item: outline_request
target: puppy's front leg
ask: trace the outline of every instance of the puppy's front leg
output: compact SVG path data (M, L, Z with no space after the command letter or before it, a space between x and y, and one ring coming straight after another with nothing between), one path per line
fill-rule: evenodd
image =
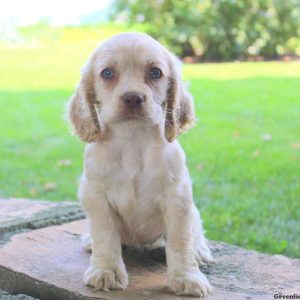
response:
M125 289L128 284L128 277L122 257L121 241L118 229L116 217L113 212L106 199L105 191L99 184L84 179L81 183L78 194L81 201L87 214L90 227L90 232L92 240L92 255L90 261L90 266L84 274L84 283L99 289L107 290L112 289Z
M176 294L198 296L202 297L211 291L211 287L208 281L204 275L199 269L195 258L193 242L192 225L193 217L192 206L192 195L190 187L187 185L169 189L166 202L166 208L165 221L167 233L167 240L166 251L168 270L168 278L169 286Z

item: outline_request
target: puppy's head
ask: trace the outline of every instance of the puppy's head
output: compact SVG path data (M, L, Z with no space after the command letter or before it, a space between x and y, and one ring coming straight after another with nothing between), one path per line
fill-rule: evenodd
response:
M69 104L69 117L75 133L84 141L91 142L101 139L106 127L118 122L129 122L133 120L154 125L164 123L164 136L170 143L181 133L187 130L192 124L194 120L194 111L192 98L183 85L180 72L178 60L163 46L148 35L137 33L123 33L112 38L105 42L93 53L82 72L82 77L76 92L72 97Z

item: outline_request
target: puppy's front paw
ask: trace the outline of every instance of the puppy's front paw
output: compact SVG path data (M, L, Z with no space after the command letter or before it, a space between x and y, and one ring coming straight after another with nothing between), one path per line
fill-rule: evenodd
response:
M203 297L212 291L212 288L207 279L198 269L193 271L185 271L181 273L173 274L169 275L169 288L173 291L178 295L187 295L192 296Z
M107 291L113 289L123 289L127 288L128 284L128 277L125 268L119 267L112 269L106 269L98 268L91 266L85 271L84 276L84 283L87 285L93 286L97 289L101 289Z

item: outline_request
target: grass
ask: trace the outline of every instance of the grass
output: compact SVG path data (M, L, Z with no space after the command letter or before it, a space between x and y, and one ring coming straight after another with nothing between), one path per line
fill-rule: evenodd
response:
M184 77L190 81L199 120L197 126L179 139L187 154L187 160L194 186L194 198L201 212L209 238L224 241L270 253L280 253L300 258L300 128L300 64L296 62L287 63L277 62L262 62L257 63L237 63L190 65L184 66ZM76 199L77 180L82 169L82 156L84 144L70 134L63 118L64 104L73 91L79 79L79 70L90 53L101 39L125 28L106 27L99 29L62 29L32 28L22 29L27 42L16 45L0 44L0 101L1 105L0 116L0 197L26 197L59 201Z

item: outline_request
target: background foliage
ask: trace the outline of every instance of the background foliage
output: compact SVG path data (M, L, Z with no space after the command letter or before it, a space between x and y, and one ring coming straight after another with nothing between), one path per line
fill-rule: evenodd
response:
M272 58L279 55L294 54L300 54L300 0L189 0L185 1L179 0L147 0L143 1L135 0L115 0L114 5L113 18L118 18L131 23L143 23L147 32L171 48L176 53L181 56L197 55L207 60L221 60L244 59L248 57L260 55Z

